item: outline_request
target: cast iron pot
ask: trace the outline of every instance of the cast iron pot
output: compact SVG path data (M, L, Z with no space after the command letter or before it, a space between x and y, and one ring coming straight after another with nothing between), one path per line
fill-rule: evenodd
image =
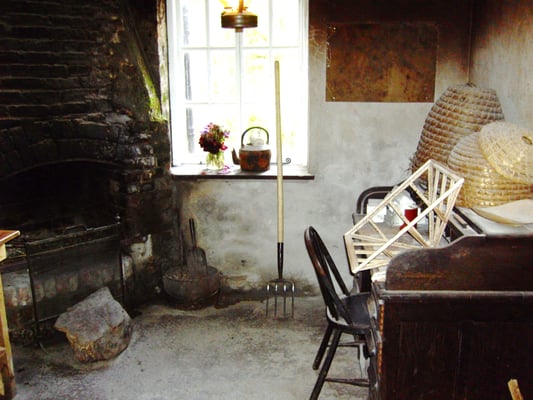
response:
M178 267L169 269L163 276L163 286L165 291L174 301L177 306L184 308L191 309L200 308L209 305L217 295L220 289L220 274L218 270L212 266L208 266L205 273L191 273Z

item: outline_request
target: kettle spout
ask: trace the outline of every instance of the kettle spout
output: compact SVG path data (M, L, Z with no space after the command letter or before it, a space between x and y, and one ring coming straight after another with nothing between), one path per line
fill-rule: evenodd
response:
M235 165L240 165L240 160L235 149L233 147L232 152L232 160Z

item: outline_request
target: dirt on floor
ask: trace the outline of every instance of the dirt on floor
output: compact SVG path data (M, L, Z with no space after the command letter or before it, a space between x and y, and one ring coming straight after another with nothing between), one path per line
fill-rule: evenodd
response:
M311 366L325 328L324 306L321 297L303 297L296 299L294 318L276 318L265 315L265 303L260 301L229 301L221 307L210 306L194 310L182 310L167 302L152 303L135 311L133 336L127 349L112 360L82 364L75 359L66 339L58 334L42 343L41 348L34 345L13 345L17 392L16 400L80 400L251 399L268 399L299 400L308 398L317 376ZM345 385L326 383L320 396L321 400L367 399L368 389ZM354 349L339 348L330 373L336 375L361 376Z

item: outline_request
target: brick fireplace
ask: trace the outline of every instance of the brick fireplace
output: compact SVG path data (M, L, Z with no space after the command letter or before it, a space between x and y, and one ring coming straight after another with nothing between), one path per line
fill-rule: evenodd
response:
M118 250L133 304L157 294L160 287L161 270L181 253L175 215L174 195L168 172L170 148L167 125L161 115L157 20L162 2L112 1L68 1L6 0L0 19L0 125L0 227L21 230L20 247L31 241L46 239L70 229L94 229L113 225L120 220ZM31 318L28 313L31 301L24 279L25 268L14 264L22 262L15 243L11 249L15 262L7 261L3 275L10 326L23 326ZM65 276L60 275L43 286L43 293L56 294L67 287L74 290L77 286L70 270ZM107 284L110 272L104 266L101 271L93 271L83 280L94 279L96 286ZM80 271L90 270L96 257L89 254L73 258Z

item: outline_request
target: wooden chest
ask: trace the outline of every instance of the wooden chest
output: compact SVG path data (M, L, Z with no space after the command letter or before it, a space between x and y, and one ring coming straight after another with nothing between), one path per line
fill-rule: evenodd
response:
M395 400L510 399L507 383L511 379L517 379L524 398L533 398L533 289L533 235L517 236L471 236L463 237L444 248L409 251L394 257L388 267L386 282L373 282L369 308L373 321L373 335L376 354L371 360L369 371L370 384L370 399Z

